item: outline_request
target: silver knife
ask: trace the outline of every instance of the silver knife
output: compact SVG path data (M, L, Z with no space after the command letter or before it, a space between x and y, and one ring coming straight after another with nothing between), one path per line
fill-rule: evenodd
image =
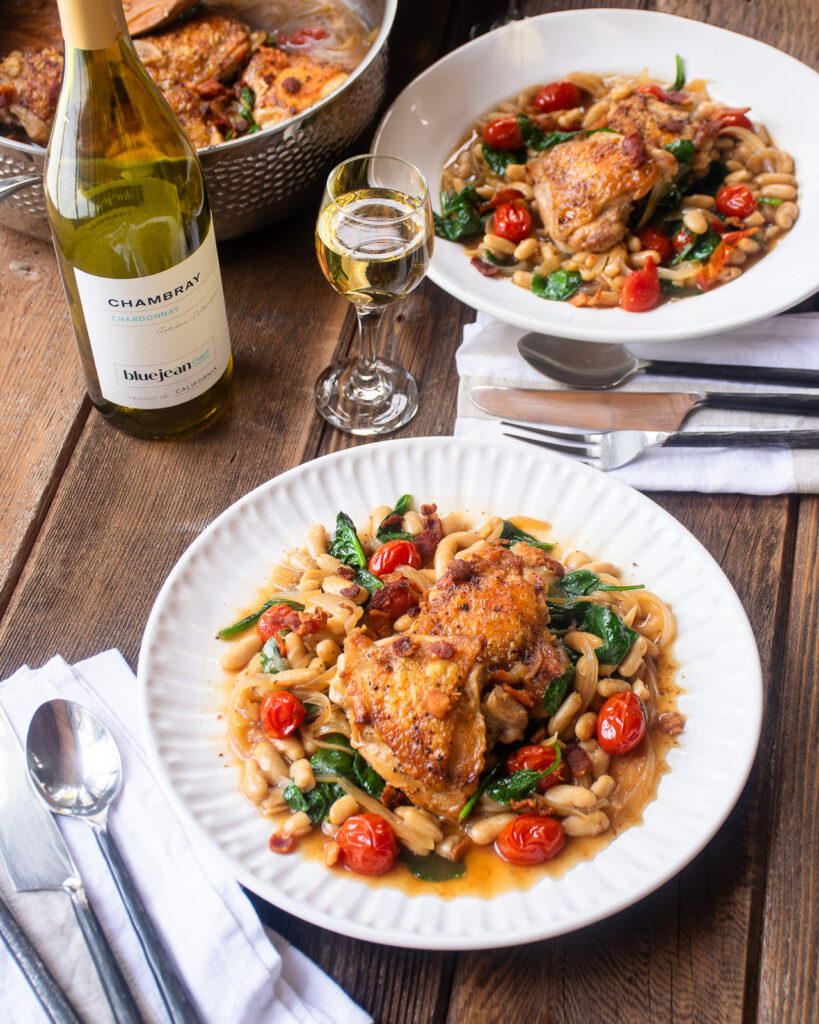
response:
M87 897L77 869L51 814L41 803L30 782L22 749L3 710L0 706L0 856L16 892L62 890L70 896L77 921L94 960L107 998L118 1024L145 1024L142 1016Z

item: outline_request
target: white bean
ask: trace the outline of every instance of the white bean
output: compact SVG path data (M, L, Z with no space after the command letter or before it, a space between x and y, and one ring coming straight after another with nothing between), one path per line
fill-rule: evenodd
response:
M281 830L284 834L295 838L303 836L309 833L312 829L312 824L307 814L302 811L298 811L288 817L284 822Z
M315 778L310 761L305 758L301 758L291 763L289 774L296 786L302 793L310 791L315 788Z
M246 666L253 656L259 652L264 644L264 640L260 636L255 630L251 633L242 636L233 643L230 648L220 656L220 666L227 671L237 671Z
M331 824L336 825L340 825L350 817L358 812L359 808L357 801L352 795L348 794L339 798L332 804L328 813L328 817Z
M470 839L477 845L483 846L493 842L508 823L514 820L517 815L511 812L501 812L482 819L471 825L468 830Z

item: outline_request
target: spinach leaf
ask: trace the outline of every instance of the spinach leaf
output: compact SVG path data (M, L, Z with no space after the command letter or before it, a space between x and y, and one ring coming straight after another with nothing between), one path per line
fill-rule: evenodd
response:
M273 595L261 608L217 632L216 637L220 639L228 639L237 635L256 623L264 612L274 605L279 604L285 604L299 611L304 610L304 605L291 600Z
M545 278L536 274L532 278L531 291L540 298L555 301L563 301L571 297L580 287L584 283L580 272L561 269L553 272Z
M241 88L239 110L240 115L248 125L246 134L251 134L260 131L261 127L255 119L253 112L253 107L255 99L254 93L247 85Z
M474 185L468 185L460 193L448 192L441 196L441 214L433 214L435 234L447 240L458 241L470 238L483 231L484 221L478 210L479 200Z
M564 672L549 683L543 696L543 712L548 717L553 716L563 701L575 674L575 667L573 664L568 666Z
M337 784L323 783L317 783L313 789L303 794L292 781L282 793L283 798L292 812L302 811L307 814L312 824L317 824L325 818L331 806L336 800L345 795L343 790Z
M504 768L504 759L500 758L496 764L487 772L483 776L479 783L478 787L459 814L459 820L465 820L471 812L475 805L487 788L491 784L502 775Z
M679 285L671 281L661 279L660 284L661 292L670 298L682 298L691 297L704 294L701 289L694 287Z
M405 494L400 497L391 511L380 524L376 533L376 537L380 542L385 543L397 539L411 540L413 535L405 531L395 530L385 526L394 516L403 516L409 508L412 498L411 494Z
M503 178L507 165L514 164L526 163L527 155L525 148L514 150L500 150L483 142L482 149L484 158L489 167L499 176Z
M668 264L672 266L686 260L694 260L705 262L721 242L721 237L710 225L705 233L695 236L694 240L688 245Z
M558 144L580 136L586 136L598 132L606 132L615 133L613 129L608 128L588 129L582 129L568 132L560 131L544 132L540 127L524 114L520 113L517 116L517 122L526 146L541 152Z
M357 751L353 760L352 775L352 781L371 797L380 800L386 783Z
M343 749L321 747L311 758L311 765L315 773L322 775L337 775L348 779L375 799L380 799L385 785L384 781L357 751L353 751L347 738L340 734L331 734L324 737L325 741Z
M644 585L629 585L601 584L598 575L588 570L577 570L573 572L567 573L552 584L549 591L549 597L572 599L587 595L597 590L606 591L626 591L640 589L644 589Z
M603 644L596 649L595 653L599 663L609 665L617 665L623 660L638 636L636 632L624 625L614 612L600 605L590 604L586 612L582 625L583 630L594 634L603 640Z
M339 559L347 565L362 569L366 566L366 559L354 525L350 517L341 510L337 516L336 527L331 539L328 550L331 555Z
M513 801L525 799L533 794L540 779L555 771L559 766L562 759L560 748L556 746L557 757L553 764L543 772L531 769L522 769L505 778L501 779L489 786L486 792L488 797L497 803L507 805Z
M276 674L282 671L289 669L290 665L286 658L279 652L275 635L269 638L263 647L260 653L260 666L263 672L267 674ZM285 631L279 631L280 634Z
M762 204L779 205L784 201L781 199L770 197L761 196L757 198L757 203Z
M353 582L366 589L371 596L375 590L384 588L385 584L382 581L366 568L357 569Z
M711 165L706 176L697 183L696 188L700 194L715 195L723 183L725 178L728 173L728 169L724 161L720 160L715 160Z
M548 542L537 541L533 536L521 530L509 521L504 519L500 539L509 541L513 543L525 543L531 546L539 548L543 550L550 550L554 545Z
M402 846L399 856L401 861L414 876L424 881L436 882L461 877L465 874L466 868L464 861L452 861L435 853L424 855L415 854Z
M683 59L678 53L676 56L676 76L673 84L671 88L674 91L678 91L682 89L685 83L685 75Z
M681 166L685 165L689 167L692 163L695 151L694 143L688 139L678 139L662 147L675 157Z

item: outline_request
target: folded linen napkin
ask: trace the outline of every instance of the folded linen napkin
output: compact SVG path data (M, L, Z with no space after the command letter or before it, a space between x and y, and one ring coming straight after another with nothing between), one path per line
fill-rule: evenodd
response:
M111 730L123 755L124 785L110 812L110 826L160 935L175 960L204 1021L222 1024L366 1024L372 1020L325 973L281 937L267 934L239 885L205 852L192 845L151 775L141 737L133 731L139 721L136 680L120 653L112 649L73 667L57 656L35 672L26 666L0 684L0 699L22 744L34 711L43 702L57 696L78 701L94 712ZM59 893L14 893L0 863L0 891L84 1021L94 1024L108 1024L113 1019L66 895ZM89 895L147 1022L167 1022L164 1006L116 888L87 824L59 817L59 826L79 869ZM5 945L0 942L0 1019L18 1024L45 1024L48 1019Z
M638 489L763 494L819 492L819 451L752 448L657 448L644 453L637 461L611 473ZM678 343L627 346L636 356L647 358L819 369L819 313L781 315L731 332ZM561 389L565 387L537 372L517 353L516 343L526 332L479 313L475 322L467 325L455 359L459 375L458 412L454 435L497 438L505 430L497 419L477 408L469 397L473 386L490 384ZM819 429L819 417L703 408L690 413L682 429L766 427L773 428ZM640 391L776 391L784 389L769 385L651 376L642 373L617 390Z

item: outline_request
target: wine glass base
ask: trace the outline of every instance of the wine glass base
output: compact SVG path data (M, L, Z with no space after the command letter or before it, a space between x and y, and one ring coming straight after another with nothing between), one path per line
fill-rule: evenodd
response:
M400 365L379 358L372 365L372 370L363 386L360 379L355 382L356 398L348 397L353 377L360 366L359 359L355 357L337 365L329 367L319 376L314 389L314 399L317 410L325 420L342 431L361 436L369 436L392 432L410 421L418 409L418 394L416 382L410 374Z

